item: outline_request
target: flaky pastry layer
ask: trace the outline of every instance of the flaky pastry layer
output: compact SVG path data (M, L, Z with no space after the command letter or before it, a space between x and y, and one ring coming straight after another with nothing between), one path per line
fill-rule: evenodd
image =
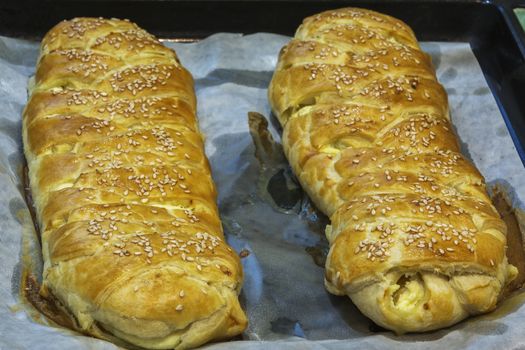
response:
M273 110L283 127L283 146L294 172L312 200L332 221L325 231L331 247L326 264L325 285L331 293L349 296L362 312L380 325L400 333L431 330L451 325L467 317L494 309L505 285L516 276L516 268L508 264L506 256L506 227L488 197L482 175L461 153L450 119L446 92L438 82L429 56L421 50L413 32L406 24L392 17L363 9L346 8L325 12L306 18L291 41L281 50L277 66L269 88L269 99Z
M195 347L208 341L231 337L242 332L247 322L238 300L242 279L242 271L238 256L225 242L216 205L216 193L196 117L196 103L191 74L180 64L175 52L165 47L154 37L131 22L115 19L78 18L59 23L43 39L36 72L23 118L23 137L32 193L42 237L44 264L42 294L50 293L61 301L74 316L83 330L102 339L119 338L141 347L158 349Z

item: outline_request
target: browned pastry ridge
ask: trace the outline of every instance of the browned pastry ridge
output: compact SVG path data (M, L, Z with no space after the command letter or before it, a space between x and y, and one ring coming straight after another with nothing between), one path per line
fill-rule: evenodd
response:
M269 90L269 97L273 110L283 127L283 147L295 174L313 201L332 221L325 231L331 247L326 264L325 283L327 290L336 295L348 295L362 312L380 325L398 333L431 330L451 325L470 315L486 312L495 308L504 286L516 276L516 269L506 261L506 227L488 197L482 175L462 154L451 125L446 92L437 81L430 57L421 50L411 29L400 20L374 12L353 7L321 13L305 19L293 38L282 50Z
M196 102L191 75L179 62L175 53L161 44L151 35L129 21L85 18L58 23L43 39L36 73L23 118L23 136L32 193L42 237L44 267L42 293L50 293L61 301L75 317L80 327L96 337L111 339L115 336L135 345L157 349L194 347L211 340L230 337L243 332L247 321L237 299L242 283L242 270L238 256L225 242L216 204L216 194L196 117Z

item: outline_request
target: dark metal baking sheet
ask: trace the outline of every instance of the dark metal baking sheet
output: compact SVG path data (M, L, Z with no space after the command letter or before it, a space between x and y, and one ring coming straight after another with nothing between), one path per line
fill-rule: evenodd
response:
M347 6L357 6L369 8L394 15L411 25L420 40L435 41L465 41L471 44L502 112L521 157L524 161L525 129L525 102L522 93L525 81L523 32L511 12L514 6L522 6L517 3L466 1L411 1L305 1L244 1L240 2L224 1L117 1L105 2L93 0L89 1L45 1L33 6L26 3L4 3L0 2L0 35L38 40L52 26L60 20L77 16L97 16L129 18L162 38L180 41L198 40L216 32L235 32L248 33L265 31L291 35L303 17L325 9Z

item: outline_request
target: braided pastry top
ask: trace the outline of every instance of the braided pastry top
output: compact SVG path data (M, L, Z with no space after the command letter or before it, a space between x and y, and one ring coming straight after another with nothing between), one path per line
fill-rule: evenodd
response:
M446 92L437 81L430 57L421 51L412 30L400 20L368 10L347 8L322 13L305 19L288 45L283 48L269 90L269 97L273 110L283 127L283 146L293 169L303 187L318 207L331 218L326 233L331 248L326 263L326 288L334 294L349 295L362 312L379 324L396 332L423 331L448 326L472 314L489 311L495 307L503 287L516 275L516 269L506 261L506 228L486 193L484 179L474 166L462 155L450 121Z
M196 105L192 76L180 64L175 53L158 42L154 37L130 22L113 19L78 18L57 24L44 38L30 100L24 112L23 135L32 192L42 237L44 260L43 293L51 293L73 313L82 329L98 337L111 339L114 335L136 345L149 348L183 348L196 346L210 340L238 335L246 327L246 319L237 298L242 282L242 272L238 256L225 242L215 202L216 193L195 115Z

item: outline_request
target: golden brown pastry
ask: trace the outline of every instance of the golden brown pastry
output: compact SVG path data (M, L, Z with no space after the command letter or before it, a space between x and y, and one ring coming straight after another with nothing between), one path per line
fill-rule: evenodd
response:
M158 42L154 37L131 22L113 19L78 18L59 23L44 38L29 102L24 112L23 136L32 193L42 237L44 264L42 294L51 294L63 303L86 332L100 338L110 339L114 336L141 347L159 349L195 347L208 341L230 337L243 332L247 321L237 299L243 279L239 257L225 242L216 205L216 192L196 119L196 103L191 74L179 64L175 53Z
M446 91L438 82L429 56L421 51L412 30L400 20L374 12L353 7L321 13L305 19L288 45L283 48L269 90L269 97L273 110L283 127L283 146L293 169L303 187L315 203L332 221L325 231L331 247L326 264L325 285L329 292L338 295L348 295L362 312L380 325L399 333L425 331L449 326L471 315L486 312L495 308L504 286L516 276L516 268L508 263L506 256L506 228L486 193L484 179L474 166L462 155L450 121Z

